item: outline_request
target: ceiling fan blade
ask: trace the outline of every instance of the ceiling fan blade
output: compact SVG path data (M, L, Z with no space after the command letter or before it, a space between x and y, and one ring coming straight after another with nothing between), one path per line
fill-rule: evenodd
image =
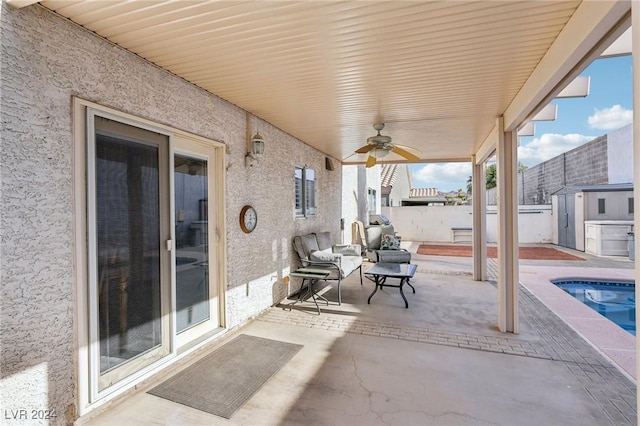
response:
M369 168L374 166L375 164L376 166L376 159L374 156L370 155L366 163L366 168Z
M342 159L343 162L348 160L350 158L354 156L355 155L357 154L355 152Z
M408 145L396 144L392 144L396 147L407 150L419 153L423 152L422 151L414 147L406 146Z
M403 149L396 146L395 145L391 151L399 155L400 155L410 161L420 161L419 157Z
M369 152L369 151L373 150L376 146L371 144L368 144L364 146L355 151L355 153L360 153L360 154Z

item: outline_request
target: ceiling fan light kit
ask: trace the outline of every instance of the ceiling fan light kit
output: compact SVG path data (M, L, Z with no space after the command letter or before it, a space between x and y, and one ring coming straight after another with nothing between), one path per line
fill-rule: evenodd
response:
M389 152L389 150L384 148L376 148L369 152L377 159L380 159L386 156Z
M363 146L354 152L360 154L370 153L366 163L367 168L374 166L378 159L384 158L389 152L393 152L398 155L401 156L410 161L420 161L419 157L391 143L392 141L391 137L386 135L381 135L380 132L385 127L384 123L375 123L372 127L377 131L377 135L367 138L367 145Z

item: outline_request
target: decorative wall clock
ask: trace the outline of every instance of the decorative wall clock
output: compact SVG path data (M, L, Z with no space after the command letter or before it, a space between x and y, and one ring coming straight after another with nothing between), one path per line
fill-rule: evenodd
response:
M248 233L252 232L256 228L257 224L257 212L253 207L249 205L245 205L241 210L240 215L240 226L243 232Z

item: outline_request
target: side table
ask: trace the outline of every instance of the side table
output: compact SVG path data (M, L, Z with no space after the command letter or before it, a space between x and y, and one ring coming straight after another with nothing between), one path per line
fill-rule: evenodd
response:
M310 294L315 304L319 315L321 312L316 298L320 298L326 302L327 307L329 303L327 299L320 295L315 290L314 285L317 281L325 279L330 275L330 271L319 268L303 267L290 273L290 276L301 277L302 281L297 300L293 303L289 305L290 311L296 303L304 301ZM307 280L307 291L303 295L303 290L305 283Z

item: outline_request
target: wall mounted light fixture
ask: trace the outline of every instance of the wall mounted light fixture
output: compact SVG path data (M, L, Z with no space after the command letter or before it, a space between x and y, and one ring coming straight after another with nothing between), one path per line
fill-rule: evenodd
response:
M265 145L265 141L259 133L260 132L256 132L256 134L251 138L252 149L251 153L255 156L256 155L260 155L264 154Z
M263 155L265 150L265 142L258 130L256 133L248 142L247 153L245 156L245 167L251 167L255 164L259 157ZM251 134L250 125L250 116L247 111L247 116L246 120L247 124L247 137Z

